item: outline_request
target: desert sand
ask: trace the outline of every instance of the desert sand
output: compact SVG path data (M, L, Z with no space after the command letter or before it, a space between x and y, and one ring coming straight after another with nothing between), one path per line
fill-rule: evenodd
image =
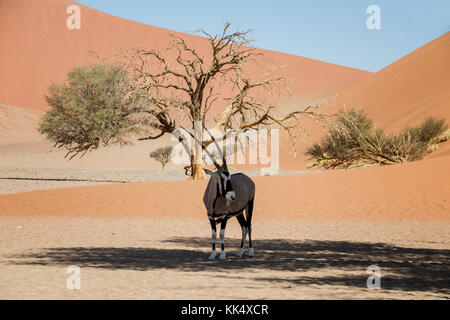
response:
M226 236L227 261L207 261L210 229L201 201L205 181L196 182L180 181L97 186L27 192L0 196L1 239L0 270L3 275L0 294L1 298L78 299L401 299L425 299L448 298L449 231L448 196L450 176L448 156L390 167L254 178L258 188L253 221L255 258L232 256L238 247L240 232L237 221L230 221ZM66 288L67 268L73 264L82 269L82 290L72 291ZM367 266L378 265L382 273L381 290L366 288Z
M168 218L61 218L47 217L31 218L19 217L1 218L0 298L5 299L239 299L449 299L448 272L449 253L448 222L377 221L373 222L339 220L335 221L271 220L260 219L255 212L254 233L255 258L239 258L235 256L239 243L240 232L237 221L230 221L226 234L227 261L207 261L211 244L208 219ZM73 264L81 268L81 290L69 290L66 285L68 277L67 268ZM381 270L381 289L368 289L365 284L369 275L366 270L370 265L378 265Z
M260 207L258 213L259 218L276 219L283 218L304 219L349 218L374 220L379 219L442 220L448 219L449 202L447 195L450 185L449 157L442 157L428 160L387 167L378 167L355 170L341 170L291 175L280 175L268 177L254 177L257 187L256 206ZM195 218L204 217L202 199L207 180L202 181L175 181L152 183L135 183L48 190L41 190L0 196L0 212L2 216L69 216L110 217Z

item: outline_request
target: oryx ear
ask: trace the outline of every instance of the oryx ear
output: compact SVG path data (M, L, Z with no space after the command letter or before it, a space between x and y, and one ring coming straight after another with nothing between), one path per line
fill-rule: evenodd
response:
M204 170L206 174L211 175L211 176L215 174L213 171L203 168L203 170Z

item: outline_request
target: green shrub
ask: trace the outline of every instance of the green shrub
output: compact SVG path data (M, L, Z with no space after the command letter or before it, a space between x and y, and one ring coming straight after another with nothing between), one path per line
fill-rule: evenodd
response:
M99 146L114 143L127 144L125 138L128 133L138 133L138 120L133 113L139 106L139 102L145 102L145 92L139 92L132 96L127 95L132 88L129 78L125 70L117 66L108 66L101 64L96 65L76 67L68 73L66 84L51 84L46 100L51 109L43 116L38 131L54 142L56 146L60 148L65 147L68 151L66 155L72 157L80 153L84 154L89 150L97 149Z
M314 144L308 148L306 154L311 156L315 160L314 164L328 168L347 168L359 163L383 165L406 162L422 159L432 145L439 143L447 129L445 120L431 117L426 119L419 127L405 129L397 133L387 135L383 130L375 128L373 121L360 109L353 109L348 111L341 111L333 122L327 135L318 143Z

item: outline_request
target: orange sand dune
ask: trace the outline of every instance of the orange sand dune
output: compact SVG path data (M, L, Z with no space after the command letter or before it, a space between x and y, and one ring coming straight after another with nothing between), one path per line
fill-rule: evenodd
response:
M10 106L0 104L0 145L8 144L21 143L25 141L28 142L42 141L44 138L39 136L37 131L38 121L42 113L40 111L21 108L10 107Z
M97 61L89 55L90 49L109 59L113 58L119 48L137 46L162 50L168 46L170 33L178 34L194 45L200 52L205 53L207 49L203 38L138 23L109 15L82 5L82 30L70 30L66 28L67 6L76 2L65 0L37 0L33 1L17 0L0 0L0 97L0 102L15 106L43 110L47 108L43 97L50 83L63 81L68 70L75 65ZM290 80L292 96L279 99L285 110L322 102L341 92L339 97L323 104L324 110L331 113L344 106L350 107L358 105L364 108L378 125L389 130L396 130L407 125L414 125L428 115L438 115L450 120L450 74L447 70L450 62L450 33L447 33L375 74L287 54L264 50L265 57L262 64L269 68L274 65L282 66L281 74ZM289 138L282 134L280 142L280 167L285 170L304 169L308 159L302 152L313 141L309 140L297 144L297 158L292 158ZM42 141L42 137L3 130L1 143L28 143L32 141ZM305 124L314 142L323 134L324 130L306 120ZM135 148L142 148L139 143Z
M96 61L88 52L95 51L108 60L114 60L119 48L142 47L164 51L170 43L169 33L173 33L181 36L205 55L209 49L202 37L180 33L135 22L109 15L88 7L81 5L81 30L69 30L66 26L66 7L77 2L66 0L36 0L32 1L20 0L0 0L0 77L0 102L13 106L22 113L21 108L44 110L48 108L44 99L49 84L53 82L61 82L65 80L66 72L76 65L90 63ZM265 50L260 50L265 54L259 63L263 68L281 67L277 74L288 78L292 97L280 97L280 103L288 109L322 102L358 81L367 78L371 73L297 56ZM29 143L39 142L41 147L43 138L36 133L37 119L28 125L29 129L17 130L17 124L21 123L19 118L4 117L0 123L14 128L14 130L2 128L0 144L19 144L24 147L23 153L28 153ZM283 169L304 169L304 161L298 162L289 155L290 147L288 139L282 139L280 164ZM43 162L48 156L35 155L32 167L48 167ZM136 149L143 149L148 152L142 144L136 144ZM109 166L114 166L113 162L118 157L112 157ZM259 72L253 66L249 72ZM160 144L167 143L161 140Z
M62 82L65 78L66 72L75 65L84 64L96 61L88 52L92 50L111 61L118 52L118 48L143 47L162 51L168 47L170 40L169 34L173 33L181 36L198 49L201 54L205 54L209 48L203 38L151 26L108 15L70 0L0 0L0 71L0 102L9 105L43 110L48 108L43 97L50 82ZM271 68L274 64L283 68L282 75L291 80L291 89L294 96L319 90L326 90L348 86L370 75L370 72L363 71L322 62L297 56L262 50L265 55L262 67ZM66 26L66 21L69 16L65 9L73 3L81 7L81 30L69 30Z
M350 108L358 106L365 110L378 126L390 132L399 130L409 126L419 125L427 116L443 117L450 124L450 31L444 35L427 44L378 72L346 89L342 87L342 92L337 96L330 99L321 105L323 111L330 113L346 108ZM326 132L320 127L306 120L305 125L308 130L312 140L299 144L297 158L289 157L290 147L286 139L281 141L280 161L282 169L304 169L306 164L310 161L303 153L307 146L318 140ZM448 145L442 145L438 151L427 157L434 157L448 154Z
M390 219L425 220L450 220L448 191L450 187L450 158L446 156L428 160L387 167L378 167L349 171L343 170L309 174L263 177L256 177L256 193L255 218L320 220L325 219L343 219L366 220ZM206 185L206 181L189 182L185 181L141 184L110 185L39 191L0 196L0 216L17 216L104 217L207 218L202 202L203 191Z
M358 106L365 110L375 122L377 126L391 132L396 131L408 126L418 125L428 116L443 117L450 124L450 32L434 40L369 77L342 91L338 96L332 98L320 106L326 112L332 113L345 108L350 108ZM287 156L290 147L285 142L281 144L282 156L280 163L284 169L303 169L310 159L302 153L311 142L307 140L304 144L300 145L298 157L294 158ZM307 120L306 124L313 141L318 141L325 131L318 126L311 124ZM448 145L444 144L440 146L439 150L426 157L435 157L448 154Z
M417 125L427 116L436 116L443 117L450 122L450 32L447 33L383 69L365 80L358 83L346 90L334 101L330 102L341 108L345 107L361 106L379 126L391 131L397 130L406 126Z

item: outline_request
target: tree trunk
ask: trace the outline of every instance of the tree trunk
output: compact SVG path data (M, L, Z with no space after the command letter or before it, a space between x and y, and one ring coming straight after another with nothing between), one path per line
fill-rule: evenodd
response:
M191 160L191 178L190 176L189 180L203 180L203 168L202 163L195 163L195 158L193 154L192 153L190 158Z
M203 168L201 164L193 164L192 171L193 172L191 178L194 180L203 180Z
M203 151L202 146L198 143L194 141L193 148L193 154L191 154L191 165L192 171L191 169L192 176L191 174L191 179L196 180L203 180ZM198 141L202 141L202 124L201 120L194 121L194 135ZM200 108L198 106L196 114L200 113L199 112Z
M203 175L203 168L202 164L197 164L194 162L194 158L193 154L191 154L190 161L191 161L190 168L190 176L188 180L203 180L204 176Z

